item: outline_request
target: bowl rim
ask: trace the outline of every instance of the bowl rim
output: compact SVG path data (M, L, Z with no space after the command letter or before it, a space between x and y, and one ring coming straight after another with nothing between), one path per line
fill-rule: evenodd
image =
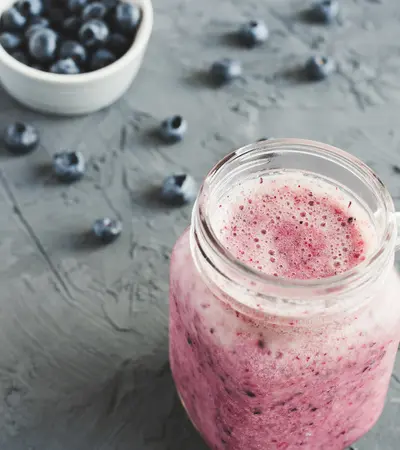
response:
M145 48L150 37L153 25L153 8L151 0L121 0L128 3L138 4L142 10L142 18L133 43L127 52L113 63L101 69L88 73L70 75L60 74L55 74L38 70L22 63L14 58L9 54L0 45L0 60L12 70L33 80L57 85L58 84L63 85L67 84L74 85L84 84L96 81L100 79L106 78L122 70L132 61L140 58ZM0 14L7 8L8 2L2 5L5 8L0 8ZM13 4L16 0L12 0L9 4Z

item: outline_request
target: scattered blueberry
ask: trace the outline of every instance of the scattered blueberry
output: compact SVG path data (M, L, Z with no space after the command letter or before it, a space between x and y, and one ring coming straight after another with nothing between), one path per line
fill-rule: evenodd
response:
M80 73L80 69L74 59L70 57L70 58L61 59L55 62L50 68L50 72L55 74L72 75L78 74Z
M335 62L331 58L323 56L313 56L306 62L305 69L306 74L309 79L317 81L322 80L328 77L335 69Z
M8 126L5 131L4 138L4 142L7 149L11 152L18 155L26 154L30 152L38 145L39 141L39 135L37 130L31 125L20 122L16 122Z
M392 165L392 169L394 173L399 174L400 174L400 166L396 165Z
M108 38L109 34L109 30L107 26L103 21L96 19L91 19L82 25L79 31L79 37L82 44L90 48L98 47L106 42Z
M141 10L139 6L129 3L122 2L118 4L115 10L114 23L115 28L121 32L125 34L130 35L135 32L138 26L141 19Z
M334 0L322 0L315 3L312 7L310 12L313 20L325 23L330 23L337 18L339 11L339 5L338 1Z
M178 174L169 176L164 180L161 191L161 196L162 200L169 204L180 205L186 204L194 201L197 195L197 185L194 179L190 175L184 174Z
M83 9L81 17L83 21L86 21L92 19L103 19L107 13L107 7L101 2L97 1L97 2L90 3Z
M80 13L85 7L89 2L88 0L67 0L67 7L69 10L71 12L75 14Z
M118 57L120 57L124 55L130 47L132 42L123 35L118 33L114 33L112 34L111 34L107 42L107 48Z
M69 152L65 151L60 153L55 154L53 158L53 169L56 176L61 180L65 182L71 182L79 180L84 175L86 167L85 161L83 155L79 152Z
M10 54L11 56L18 61L23 64L28 65L29 63L28 57L27 57L26 53L20 50L16 50L18 51L12 52Z
M11 8L7 10L2 14L1 19L2 23L2 27L4 31L20 31L26 26L27 20L15 7L11 7Z
M70 16L65 19L62 25L62 29L64 33L67 37L74 38L78 35L79 30L82 25L82 21L79 17L75 16Z
M105 67L111 64L116 61L117 57L110 51L106 49L99 49L93 53L90 63L90 69L94 71Z
M263 137L259 139L256 141L259 142L274 139L271 137Z
M95 221L93 225L93 231L94 235L104 243L112 243L115 239L119 237L122 231L122 222L117 219L103 218Z
M268 29L264 21L260 20L252 20L241 27L239 31L239 36L241 40L246 46L251 47L264 43L268 39L269 33Z
M211 77L214 82L219 85L227 84L237 78L242 74L242 68L240 62L229 58L225 58L221 60L214 62L211 67L210 72Z
M0 35L0 44L7 52L11 52L14 51L20 47L22 43L22 40L20 36L9 32L5 32Z
M87 53L84 47L77 41L67 40L62 43L59 50L59 56L62 60L70 58L80 65L85 63L87 59Z
M33 16L39 16L42 12L43 8L43 4L41 0L20 0L16 3L16 7L24 16L28 17Z
M183 137L187 130L187 122L181 115L176 115L166 119L161 123L160 130L160 135L163 140L170 143L176 142L182 140Z
M53 30L45 28L38 28L30 37L28 44L29 52L32 57L36 60L40 62L44 62L53 60L55 56L57 48L58 40L58 35Z

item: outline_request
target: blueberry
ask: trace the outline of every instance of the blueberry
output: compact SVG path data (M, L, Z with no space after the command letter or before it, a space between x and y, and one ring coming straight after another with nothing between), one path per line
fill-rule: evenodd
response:
M73 58L69 58L61 59L55 62L50 68L50 72L56 74L71 75L75 75L80 73L80 69L76 62Z
M0 44L4 49L5 51L10 52L14 51L20 47L22 43L22 40L20 36L9 32L5 32L0 35Z
M312 7L310 11L312 19L316 21L326 23L330 23L337 18L339 11L339 5L338 1L334 0L322 0L315 3Z
M111 64L116 61L116 57L113 53L106 49L97 49L99 50L95 51L90 62L90 69L93 71L98 70L107 66Z
M111 10L117 6L119 2L119 0L101 0L101 3L104 4L107 9L108 10L110 11Z
M169 204L180 205L186 204L194 201L197 195L197 185L194 179L190 175L184 174L179 174L175 175L171 175L166 178L163 183L161 191L161 196L162 200Z
M1 17L2 27L4 31L20 31L26 26L27 20L14 6L4 12Z
M51 24L54 29L61 30L65 19L65 13L64 9L60 8L50 8L47 13L47 16Z
M334 60L328 57L322 56L314 56L309 58L305 66L305 70L307 77L311 80L316 80L314 81L322 80L328 77L335 69L335 64Z
M253 47L260 44L264 43L268 39L269 33L268 29L264 21L260 20L252 20L241 27L239 31L239 37L244 44L249 47Z
M122 222L117 219L103 218L95 221L92 228L94 233L95 237L102 241L104 243L110 243L119 237L122 231Z
M82 25L79 31L79 36L81 43L89 48L99 47L107 41L109 34L109 30L107 26L103 21L96 19L91 19Z
M42 13L43 9L43 4L41 0L19 0L16 4L16 8L25 16L27 17L32 16L38 16Z
M42 62L50 61L54 59L56 53L58 42L58 35L53 30L45 28L39 28L30 36L28 44L29 51L31 56L36 60Z
M187 122L181 115L176 115L166 119L161 123L160 130L160 135L163 140L170 143L176 142L182 140L183 137L187 130Z
M43 28L47 28L49 25L49 21L45 18L41 16L35 16L34 18L35 20L30 21L28 28L25 31L25 38L29 40L30 38L36 30Z
M14 52L11 52L10 54L13 58L17 60L21 63L27 65L29 64L29 59L25 52L18 50Z
M221 85L226 84L230 82L239 77L242 73L242 69L241 65L239 61L227 58L222 59L222 60L214 62L211 67L210 72L211 77L213 81L217 84Z
M68 37L73 39L78 37L78 32L82 25L82 19L76 16L71 16L67 18L63 21L62 27L63 33Z
M39 25L43 27L45 27L49 26L49 21L46 17L42 16L34 16L29 19L29 26L34 25Z
M8 126L5 131L4 138L4 142L7 149L11 152L18 155L26 154L30 152L38 145L39 141L39 134L37 130L31 125L20 122L16 122Z
M68 0L67 3L67 7L69 11L75 14L80 13L85 7L89 2L88 0Z
M138 26L141 19L141 11L140 7L131 3L123 3L118 4L115 10L114 23L115 29L119 31L124 34L131 35L135 32Z
M102 2L96 1L98 2L91 3L86 6L83 10L81 16L83 21L86 21L92 19L103 19L105 16L107 12L107 8Z
M68 182L73 182L79 180L84 175L86 167L85 161L83 155L79 152L69 152L65 151L65 152L58 153L53 156L53 170L55 174L61 181Z
M30 67L36 70L43 71L47 72L48 71L46 66L42 65L43 64L34 63L29 65L31 66Z
M274 139L271 137L263 137L259 139L256 141L259 142Z
M117 33L114 33L109 36L109 38L107 42L107 48L118 57L120 57L124 55L130 47L132 43L131 42L131 41L121 34Z
M87 59L87 53L84 47L77 41L67 40L62 43L59 52L59 56L61 60L70 58L80 65L85 63Z

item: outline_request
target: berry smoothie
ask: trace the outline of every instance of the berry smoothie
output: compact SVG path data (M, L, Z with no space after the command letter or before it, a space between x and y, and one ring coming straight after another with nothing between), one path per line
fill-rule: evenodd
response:
M374 424L382 411L399 340L400 307L396 293L400 288L400 281L393 268L388 271L378 294L367 305L351 314L344 314L325 321L302 321L292 317L281 317L271 322L269 314L245 315L211 291L192 260L188 231L178 240L173 253L171 267L170 318L170 351L171 367L179 394L191 420L213 450L342 450L366 433ZM284 172L270 176L253 178L235 186L216 203L212 215L212 225L221 243L239 260L256 270L278 278L305 280L328 278L346 271L361 263L376 247L378 238L373 221L357 198L325 180L299 173ZM264 312L260 298L254 297L248 306Z

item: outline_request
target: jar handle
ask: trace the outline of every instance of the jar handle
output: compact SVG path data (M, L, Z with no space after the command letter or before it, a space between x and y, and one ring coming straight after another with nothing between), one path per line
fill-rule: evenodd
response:
M400 212L396 212L395 214L395 218L397 227L397 236L395 249L396 251L400 251Z

